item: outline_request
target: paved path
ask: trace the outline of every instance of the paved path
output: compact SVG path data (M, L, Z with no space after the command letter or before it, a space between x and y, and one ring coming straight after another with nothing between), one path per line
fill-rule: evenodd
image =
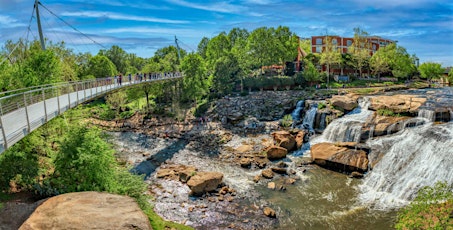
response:
M73 92L59 95L33 104L28 105L7 113L0 116L0 154L8 148L12 146L31 132L44 124L53 118L72 108L76 107L79 104L116 89L131 85L154 81L164 80L169 78L162 77L144 81L126 82L120 85L114 83L114 80L110 81L112 83L90 88L88 88ZM19 95L26 95L28 91ZM174 78L179 78L183 76L171 77ZM75 83L67 83L69 85ZM0 101L4 98L0 98Z

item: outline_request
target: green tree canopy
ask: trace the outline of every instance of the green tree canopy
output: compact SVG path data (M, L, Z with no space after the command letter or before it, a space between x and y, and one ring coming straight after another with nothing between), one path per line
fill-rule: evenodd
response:
M87 75L92 75L96 77L97 78L102 78L116 76L117 72L115 65L105 56L99 55L95 55L97 56L92 57L89 61L87 69Z
M202 57L198 54L189 54L184 58L182 62L181 67L185 75L183 82L183 97L189 100L191 100L197 103L201 98L209 93L209 89L211 85L211 78L207 77L207 71L205 63Z
M433 79L437 79L441 77L444 71L444 70L439 63L428 62L424 62L418 67L421 77L429 80Z

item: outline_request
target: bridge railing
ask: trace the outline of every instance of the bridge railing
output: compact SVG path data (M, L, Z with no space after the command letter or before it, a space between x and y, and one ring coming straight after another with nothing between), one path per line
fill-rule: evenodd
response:
M158 73L146 76L146 78L134 76L123 76L121 79L112 77L59 83L55 84L38 86L4 92L0 93L0 124L0 154L34 130L55 117L83 102L87 101L113 90L127 86L132 85L149 82L182 77L181 73L177 72L175 73Z

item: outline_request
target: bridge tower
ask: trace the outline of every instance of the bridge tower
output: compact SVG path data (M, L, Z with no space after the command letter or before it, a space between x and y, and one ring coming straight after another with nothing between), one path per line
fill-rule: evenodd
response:
M37 20L39 36L40 37L40 41L42 49L45 50L45 44L42 30L40 18L39 11L39 4L40 4L39 0L35 0L34 8L36 11Z

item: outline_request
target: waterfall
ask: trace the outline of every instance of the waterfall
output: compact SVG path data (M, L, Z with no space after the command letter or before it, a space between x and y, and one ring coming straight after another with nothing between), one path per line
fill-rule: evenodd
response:
M320 130L324 130L326 127L326 113L321 113L320 121L319 124L319 128Z
M450 117L450 121L453 121L453 109L449 108Z
M421 118L423 118L429 121L434 122L435 120L435 111L430 110L426 109L420 109L418 113L418 117Z
M420 126L404 130L391 136L368 140L367 144L371 147L371 152L380 152L385 154L381 160L367 176L359 187L360 192L359 200L367 204L372 204L375 208L384 209L400 207L406 204L415 197L419 189L425 186L432 186L438 181L445 181L451 184L453 181L453 170L450 169L453 164L453 122L437 125L430 123Z
M304 100L301 100L297 102L296 107L291 114L293 121L297 121L301 119L300 115L302 110L303 110L304 106Z
M372 114L373 112L368 109L370 103L369 98L366 97L359 100L359 106L349 113L342 117L334 120L327 126L323 133L320 137L316 138L315 143L326 142L359 142L362 131L362 126Z
M306 113L303 119L303 127L307 128L309 130L313 130L314 128L314 122L316 117L317 109L317 104L312 104L311 103L310 108Z

